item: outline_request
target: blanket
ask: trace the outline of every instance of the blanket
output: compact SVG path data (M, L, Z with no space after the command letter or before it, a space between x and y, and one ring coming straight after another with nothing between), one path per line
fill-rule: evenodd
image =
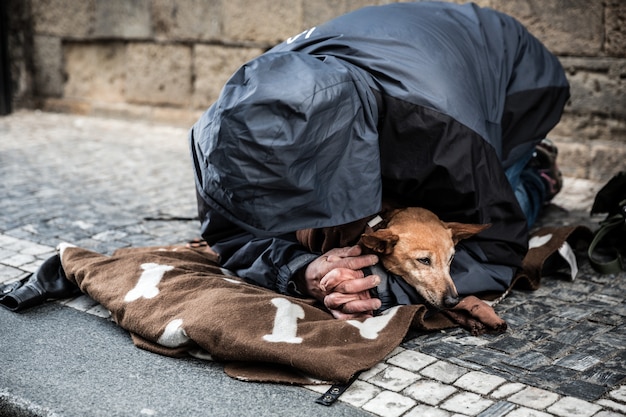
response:
M61 245L61 261L67 278L78 285L81 290L109 310L114 321L129 332L136 346L159 354L177 357L188 355L225 362L225 372L232 377L244 380L297 384L346 383L356 374L378 363L402 342L409 329L434 330L462 325L477 334L488 331L504 331L506 324L495 313L492 308L476 297L466 297L453 312L432 312L424 305L396 306L375 317L363 320L337 320L313 300L289 297L247 283L219 266L217 256L201 248L175 246L119 249L110 257L83 248ZM555 252L539 251L543 246L530 250L529 255L540 254L542 259L529 260L528 267L520 281L538 283L544 261ZM575 230L571 228L558 236L562 244Z

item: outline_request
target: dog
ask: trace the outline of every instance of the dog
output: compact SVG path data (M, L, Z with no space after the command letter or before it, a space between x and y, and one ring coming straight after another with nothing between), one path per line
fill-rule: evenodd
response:
M385 215L386 225L376 230L367 231L362 234L358 243L364 250L375 253L386 270L401 277L421 295L428 304L437 309L449 309L457 305L460 301L458 293L450 274L450 266L455 254L455 245L461 240L475 235L490 227L490 224L468 224L453 222L444 222L432 211L417 207L394 209Z

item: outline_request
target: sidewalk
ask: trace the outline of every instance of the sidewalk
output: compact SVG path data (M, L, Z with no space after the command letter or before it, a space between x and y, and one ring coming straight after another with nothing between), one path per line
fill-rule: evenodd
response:
M320 406L313 401L329 387L298 387L240 382L225 376L219 363L164 357L135 348L126 332L110 321L107 313L86 296L62 302L54 302L16 314L0 308L0 416L310 416L516 416L626 416L626 274L599 275L581 258L579 276L574 282L561 278L544 278L542 287L534 292L513 291L495 310L510 324L506 334L474 337L460 328L436 333L414 333L382 363L362 374L333 407ZM19 112L0 119L0 283L23 278L54 252L54 247L62 240L109 255L117 248L181 243L197 236L196 203L186 129L145 123L34 112ZM541 221L545 224L585 224L595 230L598 221L587 214L600 184L567 178L564 189Z

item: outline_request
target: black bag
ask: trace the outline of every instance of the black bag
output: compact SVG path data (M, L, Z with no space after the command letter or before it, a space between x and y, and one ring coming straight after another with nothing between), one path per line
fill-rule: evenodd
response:
M597 194L591 209L590 215L607 213L607 217L600 223L600 228L594 233L594 237L588 249L588 257L593 268L597 271L604 274L617 273L626 269L626 263L624 257L626 257L626 171L622 171L613 177Z

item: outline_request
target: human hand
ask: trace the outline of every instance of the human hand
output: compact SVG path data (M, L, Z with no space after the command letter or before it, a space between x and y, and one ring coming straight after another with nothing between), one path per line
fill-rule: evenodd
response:
M380 282L380 277L373 275L365 276L361 269L375 264L379 261L377 255L362 255L360 246L349 247L332 249L309 264L306 269L304 274L306 288L309 294L323 303L330 310L334 317L341 319L362 318L371 317L374 310L380 308L381 300L371 297L369 290L377 286Z

